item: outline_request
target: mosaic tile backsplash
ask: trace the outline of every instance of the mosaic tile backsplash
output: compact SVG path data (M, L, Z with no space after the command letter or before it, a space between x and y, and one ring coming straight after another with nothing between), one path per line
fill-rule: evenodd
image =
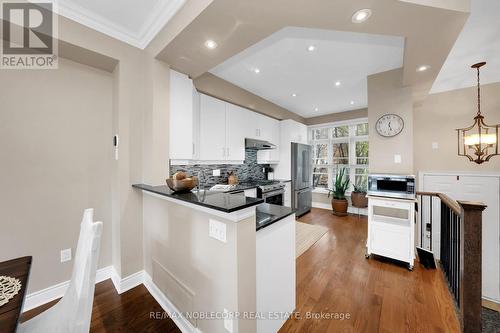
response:
M248 179L261 180L265 180L265 174L262 168L270 166L267 164L257 164L257 151L247 149L245 152L245 160L243 164L225 164L203 165L196 164L194 165L170 165L170 171L171 175L178 171L183 171L194 176L199 176L201 185L205 187L212 186L216 184L225 184L228 180L228 173L234 171L240 182ZM218 177L212 175L212 170L220 168L220 176Z

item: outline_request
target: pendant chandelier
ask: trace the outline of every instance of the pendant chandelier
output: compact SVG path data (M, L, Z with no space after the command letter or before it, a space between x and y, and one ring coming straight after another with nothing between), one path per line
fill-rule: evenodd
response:
M467 157L472 162L479 164L489 161L492 156L499 155L498 141L500 124L496 125L487 125L484 121L484 117L481 113L480 102L480 67L484 66L487 62L481 62L471 66L471 68L477 69L477 113L474 119L473 125L467 128L457 129L458 137L458 155Z

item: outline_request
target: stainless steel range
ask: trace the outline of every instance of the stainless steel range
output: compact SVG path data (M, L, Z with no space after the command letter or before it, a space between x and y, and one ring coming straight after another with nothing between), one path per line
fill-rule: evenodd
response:
M265 180L255 180L253 181L241 182L242 185L249 184L253 185L257 185L257 198L263 198L266 203L278 205L284 205L284 191L285 185L279 181Z

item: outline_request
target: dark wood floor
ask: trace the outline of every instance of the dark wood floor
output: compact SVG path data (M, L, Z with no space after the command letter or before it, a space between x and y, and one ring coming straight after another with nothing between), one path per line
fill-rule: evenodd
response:
M438 270L426 270L416 264L413 272L409 272L405 266L374 259L364 259L367 223L365 217L349 216L345 218L334 217L329 210L313 209L311 213L305 215L299 220L306 223L326 226L330 230L323 237L297 260L297 310L301 317L288 320L279 332L298 332L397 332L441 332L446 333L459 332L459 326L451 299L446 288L442 273ZM96 285L91 327L91 332L180 332L171 319L150 319L150 312L163 312L160 306L142 285L120 295L117 294L110 279ZM56 303L54 302L23 314L24 321ZM323 314L323 318L305 319L308 313L319 315ZM350 317L343 320L327 318L336 314Z
M334 217L329 210L313 209L311 213L307 214L300 218L301 222L326 226L330 231L297 260L297 310L302 319L289 319L281 329L280 333L297 332L303 333L310 332L459 332L459 324L441 270L424 270L417 263L413 272L407 271L406 266L374 259L364 259L367 229L366 217L349 216L344 218ZM308 312L328 314L342 313L351 317L346 320L333 320L328 318L304 319Z
M181 332L170 318L162 317L163 309L149 293L147 289L142 285L134 288L120 295L116 291L110 279L96 285L90 332L94 333L107 332L149 332L176 333ZM29 319L49 308L57 302L57 300L27 312L23 314L22 321ZM151 313L159 312L159 319L151 318Z

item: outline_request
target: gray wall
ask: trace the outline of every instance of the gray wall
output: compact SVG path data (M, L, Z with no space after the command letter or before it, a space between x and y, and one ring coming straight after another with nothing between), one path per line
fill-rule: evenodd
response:
M457 156L457 137L456 128L462 128L470 126L477 111L477 87L471 87L447 92L429 95L423 103L415 106L414 113L414 157L415 172L422 171L461 171L484 172L500 172L500 156L493 157L487 162L480 165L471 162L465 157ZM487 123L491 125L500 124L500 82L481 86L481 109ZM432 142L438 143L438 149L432 149Z
M60 249L72 248L74 257L83 209L91 207L95 208L95 219L104 221L99 267L111 265L111 175L112 151L111 143L112 133L112 76L108 73L69 61L60 58L59 70L3 70L0 77L1 106L0 111L0 157L1 165L0 182L2 189L0 193L1 228L0 237L0 261L27 255L34 256L29 286L29 293L69 279L74 260L60 264Z

